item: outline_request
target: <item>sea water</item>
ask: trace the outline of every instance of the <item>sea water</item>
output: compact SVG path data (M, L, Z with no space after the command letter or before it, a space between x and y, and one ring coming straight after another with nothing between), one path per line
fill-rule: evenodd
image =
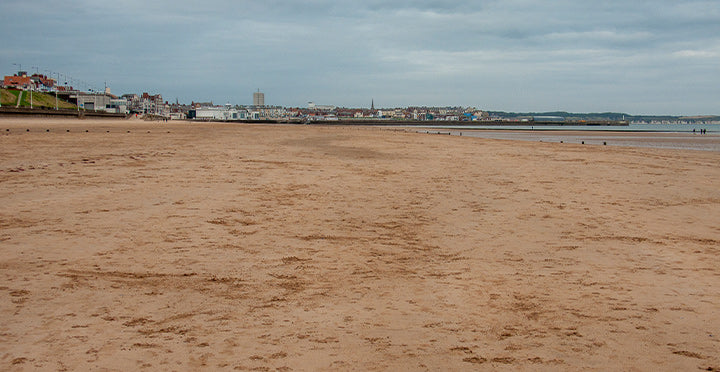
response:
M630 124L626 126L579 125L539 125L535 126L529 125L478 125L448 126L437 123L433 123L432 125L412 126L416 128L460 129L495 130L514 130L571 131L604 131L627 132L655 132L678 133L692 133L694 129L698 134L701 129L707 129L708 134L713 133L720 133L720 124Z

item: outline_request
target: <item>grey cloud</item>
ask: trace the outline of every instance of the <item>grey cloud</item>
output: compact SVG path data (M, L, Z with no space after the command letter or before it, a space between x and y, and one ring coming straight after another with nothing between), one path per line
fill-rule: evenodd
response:
M181 2L128 0L120 3L79 0L58 3L46 1L0 3L0 25L4 35L21 28L26 31L6 40L0 52L0 65L7 74L15 63L63 71L94 81L111 81L118 91L154 90L169 97L247 103L252 89L265 89L269 103L298 106L309 100L348 106L363 104L371 96L388 105L425 104L470 104L491 109L542 110L546 108L576 111L681 112L703 108L706 114L715 109L719 94L711 88L719 83L720 72L714 60L720 55L720 5L714 0L659 0L580 2L571 0L393 1L312 0L303 2L278 0ZM669 93L674 89L685 92L687 103ZM560 93L548 96L547 89L557 89Z

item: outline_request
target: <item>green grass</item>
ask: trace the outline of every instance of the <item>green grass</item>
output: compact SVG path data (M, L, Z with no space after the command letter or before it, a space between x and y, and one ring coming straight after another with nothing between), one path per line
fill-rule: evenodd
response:
M32 92L32 108L39 108L43 107L48 108L56 108L56 102L55 95L38 92ZM20 92L15 90L8 90L2 89L2 106L15 107L17 103L17 99ZM25 90L20 103L20 107L30 107L31 92ZM67 102L58 98L57 103L58 108L63 109L77 109L76 105Z
M1 91L0 89L0 104L3 106L10 106L15 107L16 104L19 91L2 89Z

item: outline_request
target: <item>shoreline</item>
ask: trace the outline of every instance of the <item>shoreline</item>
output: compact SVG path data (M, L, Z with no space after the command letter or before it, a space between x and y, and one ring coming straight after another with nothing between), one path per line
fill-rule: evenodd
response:
M546 131L532 130L460 130L455 129L443 131L425 131L409 130L414 133L424 134L434 134L527 142L541 142L594 145L645 148L703 151L720 152L720 134L713 133L705 134L683 132L631 131L594 131L550 130Z

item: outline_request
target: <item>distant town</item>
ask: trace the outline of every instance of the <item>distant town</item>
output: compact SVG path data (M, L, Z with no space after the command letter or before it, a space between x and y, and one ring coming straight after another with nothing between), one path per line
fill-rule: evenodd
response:
M583 114L563 112L515 113L482 110L475 107L404 107L384 108L376 107L374 100L370 97L368 107L358 108L339 107L329 104L308 103L306 107L287 107L266 105L265 94L259 90L252 92L252 105L216 104L212 102L197 102L183 103L166 101L161 94L137 93L114 95L108 86L101 90L75 88L67 82L59 83L60 74L55 78L37 73L30 75L24 70L11 75L4 76L0 104L0 114L31 114L35 113L65 115L127 117L131 115L141 116L148 120L242 121L255 121L309 123L355 122L372 124L393 123L400 121L417 122L454 122L479 125L536 123L549 124L639 124L720 124L720 116L641 116L618 113L593 113Z

